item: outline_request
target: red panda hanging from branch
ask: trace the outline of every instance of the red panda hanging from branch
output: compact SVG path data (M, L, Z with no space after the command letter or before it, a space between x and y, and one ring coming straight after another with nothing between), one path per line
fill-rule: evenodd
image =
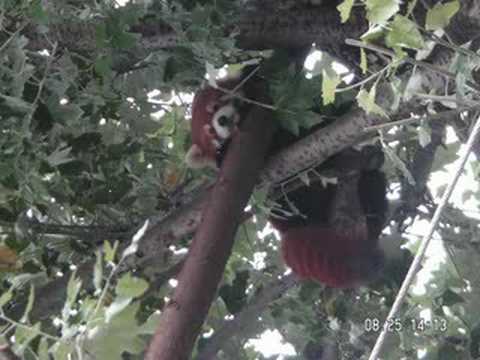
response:
M189 166L193 168L198 168L209 166L215 168L219 166L220 159L219 159L224 147L235 131L240 122L239 103L228 91L235 92L235 86L239 84L239 79L230 79L217 82L219 88L215 88L209 85L203 85L201 89L196 92L192 105L192 116L191 127L192 145L186 156L186 161Z
M272 214L269 219L273 227L280 232L282 243L282 254L285 262L300 278L315 280L332 287L351 287L360 285L374 278L383 264L383 253L378 245L378 239L384 224L387 211L386 190L387 185L384 174L379 169L384 160L380 150L381 161L368 161L368 157L379 155L379 151L358 151L348 149L332 157L319 167L319 170L340 169L345 161L352 163L376 163L374 167L357 168L356 174L338 180L336 185L323 185L320 180L286 194L277 202L285 213L291 212L292 204L297 213L279 217ZM192 145L186 156L187 165L196 168L206 166L219 167L230 139L241 124L241 116L245 104L230 93L239 84L240 79L217 81L220 89L210 86L202 87L195 95L192 106ZM271 154L291 144L290 140L275 141ZM292 139L291 133L285 136L285 130L279 129L276 139Z

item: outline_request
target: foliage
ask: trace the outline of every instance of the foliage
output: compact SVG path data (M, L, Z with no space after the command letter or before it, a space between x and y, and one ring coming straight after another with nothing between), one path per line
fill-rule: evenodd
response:
M379 70L362 49L362 68L369 79L351 87L334 68L334 61L325 55L311 71L298 72L279 50L270 58L261 52L239 50L236 31L225 32L224 24L239 16L249 2L221 0L132 1L120 7L116 1L51 1L7 0L0 2L0 229L0 309L2 343L14 337L13 350L24 359L140 359L158 320L158 310L167 301L173 286L171 269L182 256L189 239L178 239L159 261L168 277L152 284L143 279L144 270L121 272L121 267L135 252L145 229L140 227L148 217L162 217L178 208L212 173L187 170L182 160L189 145L189 108L191 93L204 77L206 63L218 68L228 63L238 67L246 60L261 58L279 123L296 135L323 120L345 114L357 105L368 114L385 118L420 91L416 86L418 73L405 68L404 60L419 49L429 54L430 32L445 29L459 10L459 1L441 2L429 8L422 24L413 14L417 1L403 5L397 0L342 1L338 9L346 23L358 5L365 8L370 30L361 37L365 46L384 46L392 60ZM479 357L480 335L478 293L479 281L474 264L478 262L478 222L452 206L444 215L438 232L449 255L431 273L424 292L411 291L400 320L403 331L394 332L387 346L391 359L412 358L423 348L431 359ZM286 292L280 299L264 306L248 326L234 334L219 354L219 359L251 359L263 356L246 342L268 329L277 329L295 348L300 359L302 350L319 339L336 339L345 357L353 359L369 350L376 336L375 319L383 319L391 306L410 259L406 249L389 267L378 282L354 291L326 289L318 284L303 284ZM233 315L238 316L285 271L279 253L279 240L267 225L266 193L256 192L250 205L255 216L241 226L223 281L196 349L199 354L209 343L209 335L221 329ZM432 89L420 121L398 125L392 132L382 131L380 138L387 156L386 169L393 189L415 184L411 153L429 147L434 136L425 117L443 107L433 107L432 102L451 109L473 100L471 83L479 66L478 56L466 46L451 45L456 54L449 67L455 82L452 98ZM139 25L155 27L159 24L175 31L177 44L170 48L145 48L140 34L129 30ZM43 297L55 303L43 289L62 275L64 280L60 307L43 316L36 310ZM438 149L431 171L444 171L457 157L460 142L456 141ZM388 84L393 94L388 107L377 104L380 84ZM400 245L408 240L392 226L385 238ZM479 200L478 188L462 189L464 200ZM426 200L417 218L428 219L434 204ZM433 322L421 325L420 320L428 312ZM478 177L477 164L465 171ZM409 236L409 250L413 252L416 245ZM448 328L439 328L447 320Z

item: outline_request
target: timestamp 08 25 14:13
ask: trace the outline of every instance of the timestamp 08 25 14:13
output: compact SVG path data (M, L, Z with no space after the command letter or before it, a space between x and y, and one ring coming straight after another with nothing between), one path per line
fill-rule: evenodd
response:
M448 328L448 324L447 320L440 318L425 319L419 318L420 319L415 318L404 320L398 318L388 319L385 325L387 332L401 332L405 330L410 330L415 332L436 331L445 332ZM364 330L367 332L377 332L381 330L383 325L382 321L376 318L366 318L364 321Z

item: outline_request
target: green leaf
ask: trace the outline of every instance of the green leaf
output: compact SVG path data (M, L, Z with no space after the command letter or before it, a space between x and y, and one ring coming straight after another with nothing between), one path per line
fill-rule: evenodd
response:
M376 87L374 85L368 93L364 88L359 92L356 98L359 105L367 114L376 114L384 117L388 117L385 111L379 106L375 102L376 91Z
M105 241L104 242L104 246L103 250L105 255L105 261L108 262L114 262L115 256L118 246L119 242L117 241L115 241L113 248L110 243L111 242Z
M76 272L73 272L69 280L67 287L67 301L71 303L75 302L76 299L81 288L81 284L82 282L81 280L76 278Z
M107 77L111 74L112 70L112 58L109 56L101 56L96 59L94 66L95 72L99 75L103 77Z
M73 342L58 342L52 346L52 353L54 357L55 360L62 360L69 359L71 354L75 351L75 343Z
M76 271L74 271L71 276L67 285L67 296L62 312L62 319L67 320L70 316L71 310L76 301L76 300L81 288L82 282L81 280L76 278Z
M134 354L138 354L144 351L146 344L145 340L138 335L142 332L142 328L138 325L136 317L139 306L138 302L130 305L123 310L115 315L110 322L100 324L88 332L84 345L89 351L96 359L109 360L117 360L122 358L122 353L127 352Z
M140 35L124 32L126 31L116 31L118 32L114 32L114 34L112 37L111 43L113 48L122 49L130 49L135 46L140 37Z
M151 335L155 333L156 329L157 329L161 314L160 312L156 312L152 314L151 314L147 320L139 329L139 334L146 334Z
M124 274L118 281L116 288L116 292L117 296L128 298L133 298L138 297L144 293L148 288L148 283L144 280L138 277L134 277L129 273Z
M80 106L73 104L67 104L65 105L60 105L50 108L49 108L54 118L59 120L62 124L75 126L79 124L80 120L84 113Z
M25 350L31 341L35 339L40 333L40 322L30 327L25 326L17 327L16 326L15 335L16 351L22 354Z
M275 111L275 115L283 128L296 135L300 133L301 128L309 129L312 125L317 124L321 121L321 117L310 110L314 105L313 99L319 95L321 90L321 86L320 77L315 77L311 79L306 79L304 73L296 73L292 71L287 72L283 71L272 76L271 85L271 93L275 106L279 109Z
M300 127L294 116L290 117L285 115L277 114L277 116L276 116L280 121L282 128L297 136L299 135L300 131Z
M372 27L366 32L361 36L361 40L367 43L374 43L380 41L382 41L386 33L386 27L378 26L374 26L376 27Z
M2 94L0 94L0 106L5 106L12 110L13 112L22 114L23 113L28 113L32 111L32 108L30 104L19 98L14 97Z
M414 49L421 49L425 47L425 44L421 34L414 23L407 18L401 15L397 15L394 20L391 24L391 28L386 37L386 41L387 45L393 48L404 47Z
M384 145L383 150L385 154L391 163L408 181L411 186L415 185L415 180L412 175L410 171L408 169L404 161L399 157L395 151L389 147Z
M96 46L100 49L104 48L106 46L108 42L107 29L106 22L100 22L96 25L95 30L95 38Z
M337 8L340 13L341 18L341 22L344 23L349 19L351 12L352 9L354 4L354 0L344 0L341 4L337 6Z
M269 194L267 189L263 188L265 189L255 189L253 193L252 194L252 200L253 204L259 206L264 204L267 199Z
M122 311L131 303L132 299L130 298L125 298L119 297L121 298L118 298L108 306L105 310L105 322L108 323L118 314Z
M70 156L70 155L72 148L70 147L60 146L51 153L50 153L46 159L50 166L55 167L62 164L67 163L74 160L74 158Z
M335 92L337 87L342 81L338 74L330 72L324 71L323 73L322 90L323 104L326 105L332 103L334 103L335 99Z
M46 338L44 337L42 337L39 343L37 352L39 360L50 360L48 349L48 342Z
M35 296L34 288L31 284L27 304L25 308L24 312L20 321L20 322L25 323L27 323L29 314L33 307L34 300Z
M97 303L97 299L95 298L84 298L82 302L79 305L79 311L82 319L85 320L90 319L94 311L96 311Z
M367 13L367 17L371 25L384 25L387 21L389 19L399 11L400 7L400 0L367 0L366 3Z
M0 297L0 309L12 299L13 292L11 287L9 290L3 293Z
M436 3L434 7L428 10L425 24L426 30L433 30L442 29L446 27L449 23L452 17L457 13L460 8L460 4L459 1L452 1L444 4Z
M30 16L40 24L44 25L48 23L48 15L42 5L42 1L40 0L34 0L31 4L29 10Z

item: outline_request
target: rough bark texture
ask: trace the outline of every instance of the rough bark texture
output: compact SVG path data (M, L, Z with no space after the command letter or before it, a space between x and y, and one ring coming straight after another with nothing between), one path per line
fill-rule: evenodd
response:
M329 157L353 145L364 132L365 128L388 120L367 114L362 110L358 108L353 110L346 116L339 119L333 124L317 131L295 143L270 160L262 173L261 180L262 183L276 183L286 179L323 162Z

